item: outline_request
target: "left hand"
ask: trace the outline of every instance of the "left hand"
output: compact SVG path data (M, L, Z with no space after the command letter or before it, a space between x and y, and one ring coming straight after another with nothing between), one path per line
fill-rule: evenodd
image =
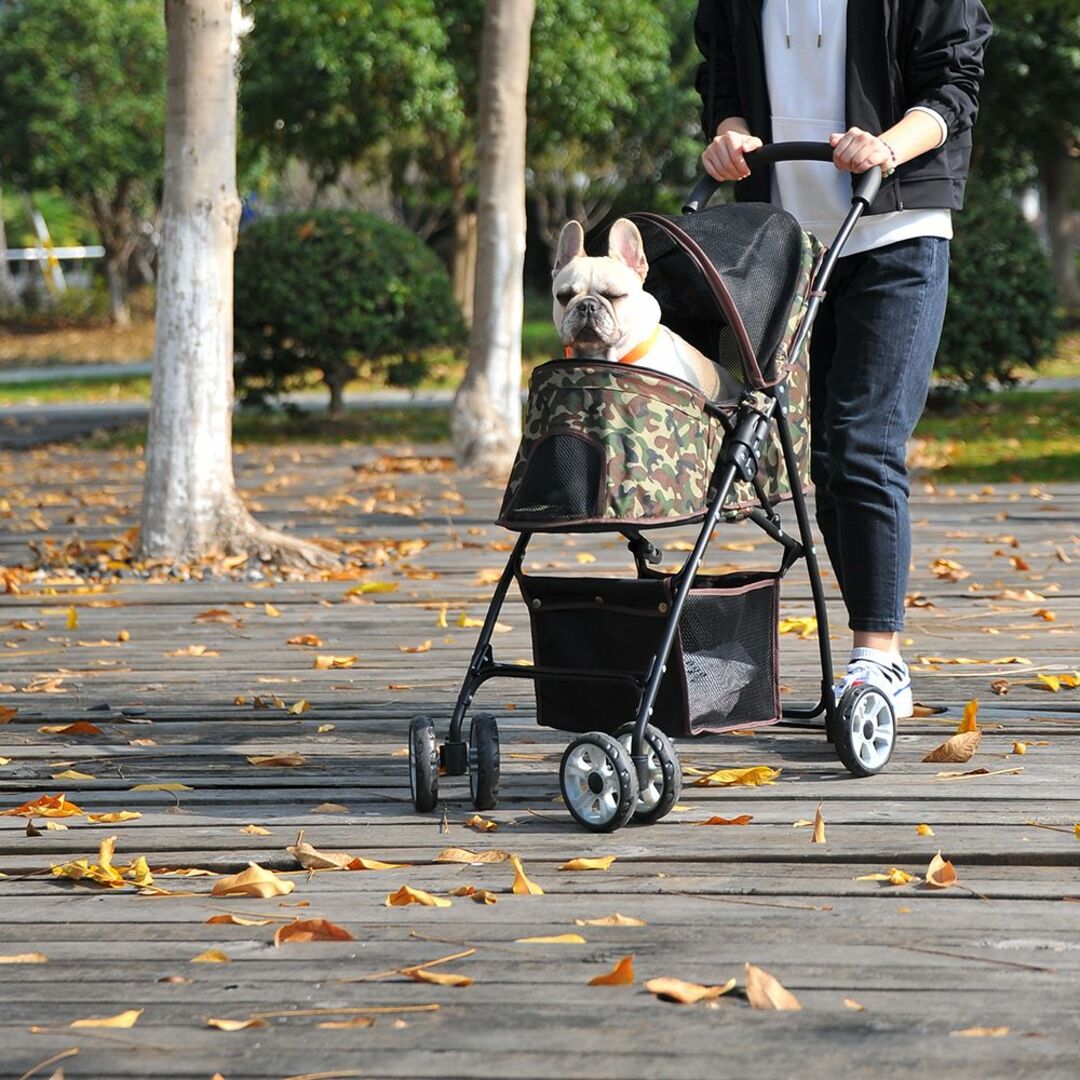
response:
M857 127L850 127L846 133L834 133L830 135L830 144L834 149L833 162L839 170L854 173L862 173L874 166L880 166L883 173L887 173L893 166L892 156L888 148L881 139Z

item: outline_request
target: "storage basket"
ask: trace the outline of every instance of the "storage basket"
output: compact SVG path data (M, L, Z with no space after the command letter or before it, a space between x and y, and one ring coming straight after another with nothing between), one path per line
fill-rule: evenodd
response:
M778 662L779 575L774 572L744 572L715 576L698 575L687 598L651 722L671 736L686 736L775 723L780 717ZM650 660L657 652L672 603L674 587L672 576L627 579L518 577L530 613L534 660L537 667L586 672L627 672L644 679ZM536 683L538 723L571 732L613 731L636 716L639 694L629 682L537 675Z

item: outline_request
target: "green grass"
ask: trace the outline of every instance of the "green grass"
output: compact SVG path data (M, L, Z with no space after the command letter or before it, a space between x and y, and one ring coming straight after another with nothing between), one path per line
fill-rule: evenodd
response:
M103 378L53 380L8 384L0 384L0 406L28 406L36 404L74 403L100 403L104 402L149 400L151 380L147 377Z

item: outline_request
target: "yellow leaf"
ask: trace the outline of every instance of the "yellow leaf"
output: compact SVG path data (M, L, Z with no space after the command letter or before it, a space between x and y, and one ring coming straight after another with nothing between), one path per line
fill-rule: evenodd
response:
M336 725L327 723L319 725L317 729L317 734L321 734L329 732L336 729Z
M510 861L515 873L515 877L512 887L512 892L517 895L544 895L543 889L526 876L520 858L516 855L510 855Z
M46 955L38 952L31 952L29 953L0 955L0 964L46 963L48 959Z
M918 883L921 879L900 869L893 867L882 873L874 873L857 877L853 880L862 881L880 881L887 882L893 886L901 886L914 882Z
M274 936L274 943L276 947L292 942L335 941L351 941L355 938L349 931L323 918L314 918L305 920L298 919L288 924L279 927Z
M397 645L398 650L407 654L416 654L425 653L431 650L433 642L429 639L416 646L407 646Z
M129 1028L133 1027L143 1012L143 1009L130 1009L111 1017L91 1018L79 1019L71 1022L69 1026L73 1028Z
M0 766L8 765L12 760L11 758L5 757L0 756Z
M450 895L455 896L467 897L475 902L487 905L493 905L497 903L498 899L496 895L487 890L479 889L470 884L450 890Z
M448 628L447 615L448 604L444 603L440 605L436 623L436 628L443 629Z
M615 913L611 915L593 919L575 919L574 924L578 926L605 926L638 927L648 925L642 920Z
M460 614L456 624L460 627L467 628L479 628L483 626L483 620L472 618L463 610Z
M79 721L63 725L46 725L38 728L39 732L45 734L58 734L76 736L93 736L103 734L102 730L95 724L85 721Z
M586 939L579 934L571 933L565 933L560 935L538 936L534 936L515 939L515 943L558 944L582 944L586 943Z
M588 981L587 985L594 986L614 986L631 985L635 979L633 963L634 954L628 954L616 962L612 969L608 972L594 977Z
M503 862L514 858L510 853L499 850L491 850L483 852L474 852L468 849L456 848L447 848L434 858L435 863L454 863L477 864Z
M800 640L806 640L816 636L818 626L816 616L799 616L797 617L786 617L779 619L778 630L781 635L788 634L797 634Z
M706 986L671 977L660 977L646 981L644 985L647 990L663 1000L684 1004L692 1004L701 1000L715 999L727 993L735 987L737 981L733 978L723 985Z
M612 855L594 858L573 858L557 868L561 871L578 871L599 870L606 871L618 857Z
M576 554L576 561L580 564L590 564L596 562L596 556L587 552L581 552Z
M816 810L813 828L811 843L818 844L826 844L825 829L825 825L821 810L820 803Z
M928 887L944 889L955 884L957 880L957 875L953 864L949 861L943 859L940 851L933 857L926 873L925 882Z
M848 1008L854 1011L865 1011L865 1006L851 998L846 997L842 999L842 1003Z
M981 731L976 729L952 736L921 759L923 762L944 763L960 763L968 761L977 751L982 735Z
M130 791L153 792L151 791L168 792L190 791L195 789L182 783L147 783L136 785L129 789Z
M266 835L271 835L271 831L263 827L254 824L250 824L238 830L242 833L248 835L257 835L261 836Z
M452 902L448 899L437 897L423 890L413 888L407 885L402 885L397 891L388 894L384 906L407 906L413 904L417 904L425 906L442 908L451 906Z
M930 825L923 823L921 823L916 826L916 831L917 835L925 837L931 837L935 835L934 831Z
M1012 754L1022 756L1026 754L1027 745L1028 744L1022 741L1014 741L1012 748Z
M480 832L485 832L496 831L498 828L498 823L489 819L485 819L478 814L475 814L464 822L465 826L473 828Z
M475 584L480 586L496 584L501 578L503 571L499 569L481 569L478 573L475 580Z
M281 617L281 611L269 602L264 602L264 611L267 616L273 618L277 618Z
M45 826L47 830L56 831L66 831L70 827L58 821L50 819L46 821Z
M950 1031L950 1036L971 1037L1001 1037L1007 1035L1011 1029L1007 1026L986 1027L978 1026L963 1029Z
M68 630L74 630L78 628L79 622L77 609L73 606L69 606L66 611L66 626Z
M287 644L318 648L324 645L323 639L313 634L297 635L287 640Z
M312 808L311 813L334 814L345 813L349 813L349 808L341 804L326 802Z
M357 1016L349 1019L338 1021L325 1021L319 1022L316 1026L321 1029L335 1030L338 1029L363 1028L372 1026L375 1021L373 1017L363 1016Z
M44 795L35 800L23 804L13 809L0 812L0 816L18 816L58 818L73 816L80 816L85 812L75 804L67 800L65 794L59 794L54 796Z
M978 731L977 718L979 703L977 699L973 699L966 704L964 712L963 718L957 729L958 734L973 732Z
M1038 680L1053 692L1059 692L1061 687L1061 680L1055 675L1040 674L1037 675Z
M297 752L291 752L283 754L264 756L247 756L247 760L254 766L259 767L299 767L307 764L307 760Z
M750 963L745 963L746 979L746 995L752 1007L756 1009L788 1011L801 1010L800 1003L774 976Z
M344 669L353 667L360 657L356 656L346 656L342 657L330 655L320 655L316 656L312 666L317 670L329 670Z
M286 895L294 891L296 887L294 882L279 878L271 871L265 869L253 862L248 862L248 869L240 873L222 878L213 885L212 896L249 896L264 898Z
M1080 823L1076 823L1074 826L1074 832L1077 839L1080 840Z
M79 781L96 780L96 777L73 769L69 769L52 775L52 779L57 780L74 780Z
M721 816L714 816L708 819L694 824L699 825L740 826L748 824L753 819L753 815L744 814L733 818L725 818Z
M442 973L429 971L423 968L403 969L402 973L413 980L435 985L453 987L464 987L472 985L475 981L471 978L463 975L452 973Z
M225 953L218 949L211 948L193 958L190 962L221 963L226 963L231 962L231 958Z
M215 925L237 925L246 927L271 925L272 919L267 919L249 918L232 914L221 914L209 917L205 921L206 924Z
M252 1027L261 1027L265 1026L265 1021L256 1017L251 1017L242 1020L230 1019L207 1018L206 1022L208 1026L227 1032L233 1032Z
M310 703L305 699L301 699L297 701L287 710L290 715L301 715L310 709Z
M220 653L205 646L200 644L192 644L185 648L171 651L163 654L170 657L219 657Z
M363 582L352 588L345 595L361 595L381 593L388 593L397 591L399 585L395 582Z
M781 773L782 769L773 769L767 766L754 766L754 767L731 769L721 769L702 777L694 782L694 786L757 786L774 784Z
M1035 617L1039 617L1045 621L1056 621L1056 614L1051 610L1042 608L1037 610L1033 613Z

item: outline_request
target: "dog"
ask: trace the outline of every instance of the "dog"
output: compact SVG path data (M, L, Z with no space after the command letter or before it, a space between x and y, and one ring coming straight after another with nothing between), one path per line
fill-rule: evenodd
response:
M553 316L568 358L633 364L687 381L713 400L729 399L739 394L732 379L695 347L661 324L661 309L656 299L643 288L648 268L641 235L635 223L622 217L614 222L609 233L608 255L592 258L585 253L583 225L576 221L567 222L561 230L553 273Z

